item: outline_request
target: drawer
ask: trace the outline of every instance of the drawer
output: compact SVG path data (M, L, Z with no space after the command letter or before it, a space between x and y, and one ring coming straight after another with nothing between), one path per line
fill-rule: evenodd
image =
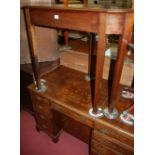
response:
M35 111L35 112L44 113L50 113L50 101L47 99L37 94L38 93L31 92L31 96L33 107Z
M98 143L94 141L92 141L91 150L91 155L120 155L120 153L116 152L115 151L110 149L111 148L106 147L101 144Z
M76 30L83 31L93 32L97 32L98 14L94 12L86 12L80 11L82 12L77 12L73 10L65 10L53 9L35 8L30 8L30 11L31 23L35 25L60 28ZM91 20L90 18L91 16Z
M117 140L121 142L131 146L132 148L134 145L134 138L130 136L128 136L122 133L111 128L109 128L103 125L104 124L100 125L99 123L95 123L95 129L99 130L100 132L104 134Z
M43 114L41 114L36 112L35 115L36 120L38 125L43 129L47 129L50 128L52 123L51 124L52 120L52 116L50 115L51 116L47 116Z
M31 97L33 102L39 104L43 106L49 106L49 100L37 94L33 93L32 93Z
M40 122L46 122L51 123L51 121L53 117L53 115L51 114L41 113L35 112L35 114L37 118Z
M33 103L33 105L35 112L42 113L43 114L50 115L51 114L50 107L49 106L45 106L39 103Z
M92 147L94 147L94 142L93 141L97 142L96 143L95 145L99 144L98 145L99 146L95 146L96 147L95 150L98 147L98 149L100 145L101 149L102 147L109 148L109 150L113 150L117 153L121 154L125 155L123 154L129 155L133 155L134 149L128 145L125 144L120 142L120 141L114 139L110 137L103 134L96 130L93 131L92 142ZM100 148L99 151L101 151Z
M77 112L73 111L70 109L62 107L56 104L52 104L51 106L56 110L73 119L76 121L77 121L81 123L89 126L93 126L93 121L89 118L85 116L82 115L84 114L80 114Z

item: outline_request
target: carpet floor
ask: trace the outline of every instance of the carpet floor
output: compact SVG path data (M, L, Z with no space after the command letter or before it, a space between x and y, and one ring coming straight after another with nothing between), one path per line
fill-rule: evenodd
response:
M35 121L34 117L27 112L21 112L20 117L20 155L88 155L88 145L85 143L67 133L63 131L60 137L60 139L58 143L56 144L52 142L52 141L45 133L41 132L37 132L35 128Z

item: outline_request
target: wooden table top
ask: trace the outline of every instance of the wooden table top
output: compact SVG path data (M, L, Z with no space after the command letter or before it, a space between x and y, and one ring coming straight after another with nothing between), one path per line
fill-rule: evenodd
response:
M42 77L42 78L46 80L46 84L48 87L45 93L38 93L43 97L47 98L53 102L51 106L55 109L69 116L74 114L79 115L89 120L87 125L91 126L89 127L94 127L95 123L97 127L97 125L103 126L102 125L108 128L111 128L117 132L117 131L122 134L131 137L129 138L133 138L134 128L126 125L120 121L119 116L118 118L114 120L110 120L104 117L102 118L97 118L91 117L88 113L88 112L91 106L92 108L91 99L91 95L90 82L85 80L85 74L81 72L62 66L59 66L58 68L51 72L50 72ZM104 103L107 97L107 82L106 80L102 80L102 89L100 97L99 102L100 107L105 107ZM131 103L129 102L125 102L122 100L120 100L118 106L117 104L117 108L120 113L124 111L127 107L131 105ZM28 87L33 91L35 91L34 86L33 84Z

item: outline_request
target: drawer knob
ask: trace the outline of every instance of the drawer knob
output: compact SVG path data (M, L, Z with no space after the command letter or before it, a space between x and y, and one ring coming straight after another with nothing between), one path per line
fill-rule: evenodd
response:
M57 14L55 14L54 17L54 19L58 20L59 19L59 15Z

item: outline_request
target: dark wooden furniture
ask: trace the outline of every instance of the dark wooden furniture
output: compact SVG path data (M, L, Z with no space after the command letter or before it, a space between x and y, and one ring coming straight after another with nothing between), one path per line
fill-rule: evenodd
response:
M125 154L133 154L133 128L127 126L120 122L118 118L115 120L111 120L104 118L99 118L93 117L88 114L89 109L93 106L93 113L98 115L98 107L104 108L104 107L108 106L111 113L115 107L121 112L128 104L124 104L119 100L120 85L119 83L124 59L126 52L127 43L129 42L133 24L133 9L114 9L99 7L93 7L84 6L79 8L75 8L64 6L54 6L52 7L24 7L30 46L31 48L31 56L35 79L37 88L33 85L29 87L31 94L36 115L37 125L38 129L42 129L57 142L58 136L65 125L65 121L63 115L83 124L88 127L91 137L90 147L91 146L90 154ZM40 80L39 68L37 58L37 46L35 40L35 32L34 25L48 27L84 31L92 33L96 33L99 35L99 39L97 47L96 64L94 76L91 81L84 81L84 74L61 66L53 71L41 77L46 80L47 90L43 92ZM102 80L102 70L104 59L105 46L106 35L110 34L116 34L120 35L120 43L118 55L114 71L114 77L112 83L112 88L110 92L110 99L108 99L109 103L107 103L107 89L106 82ZM94 87L93 92L90 84L93 82ZM102 146L102 149L99 147Z
M48 88L45 93L36 92L33 84L29 86L30 94L31 92L32 101L36 116L37 125L37 129L42 130L48 134L54 141L57 141L62 129L65 130L85 142L90 144L90 148L91 154L102 154L106 154L104 153L107 149L110 152L117 154L122 154L126 151L127 154L133 154L133 145L134 141L133 132L133 127L128 126L120 122L119 118L114 120L110 120L104 117L102 118L96 118L89 116L88 111L91 106L91 90L90 81L85 81L84 77L85 75L84 73L62 66L60 66L52 72L51 72L41 77L47 81ZM101 93L99 100L99 105L102 107L103 100L107 97L108 91L108 84L107 80L102 80ZM117 107L120 113L132 104L131 102L124 102L121 98L117 105ZM77 122L81 124L77 125ZM101 134L103 136L97 136ZM70 120L71 118L74 122Z
M28 64L21 64L20 67L20 109L23 110L29 111L30 113L34 113L34 110L33 109L31 100L29 92L27 88L27 86L34 82L33 75L32 65L30 63ZM58 66L59 66L60 62L60 60L58 59L54 61L39 62L40 70L41 75L45 74L51 70L52 70Z

